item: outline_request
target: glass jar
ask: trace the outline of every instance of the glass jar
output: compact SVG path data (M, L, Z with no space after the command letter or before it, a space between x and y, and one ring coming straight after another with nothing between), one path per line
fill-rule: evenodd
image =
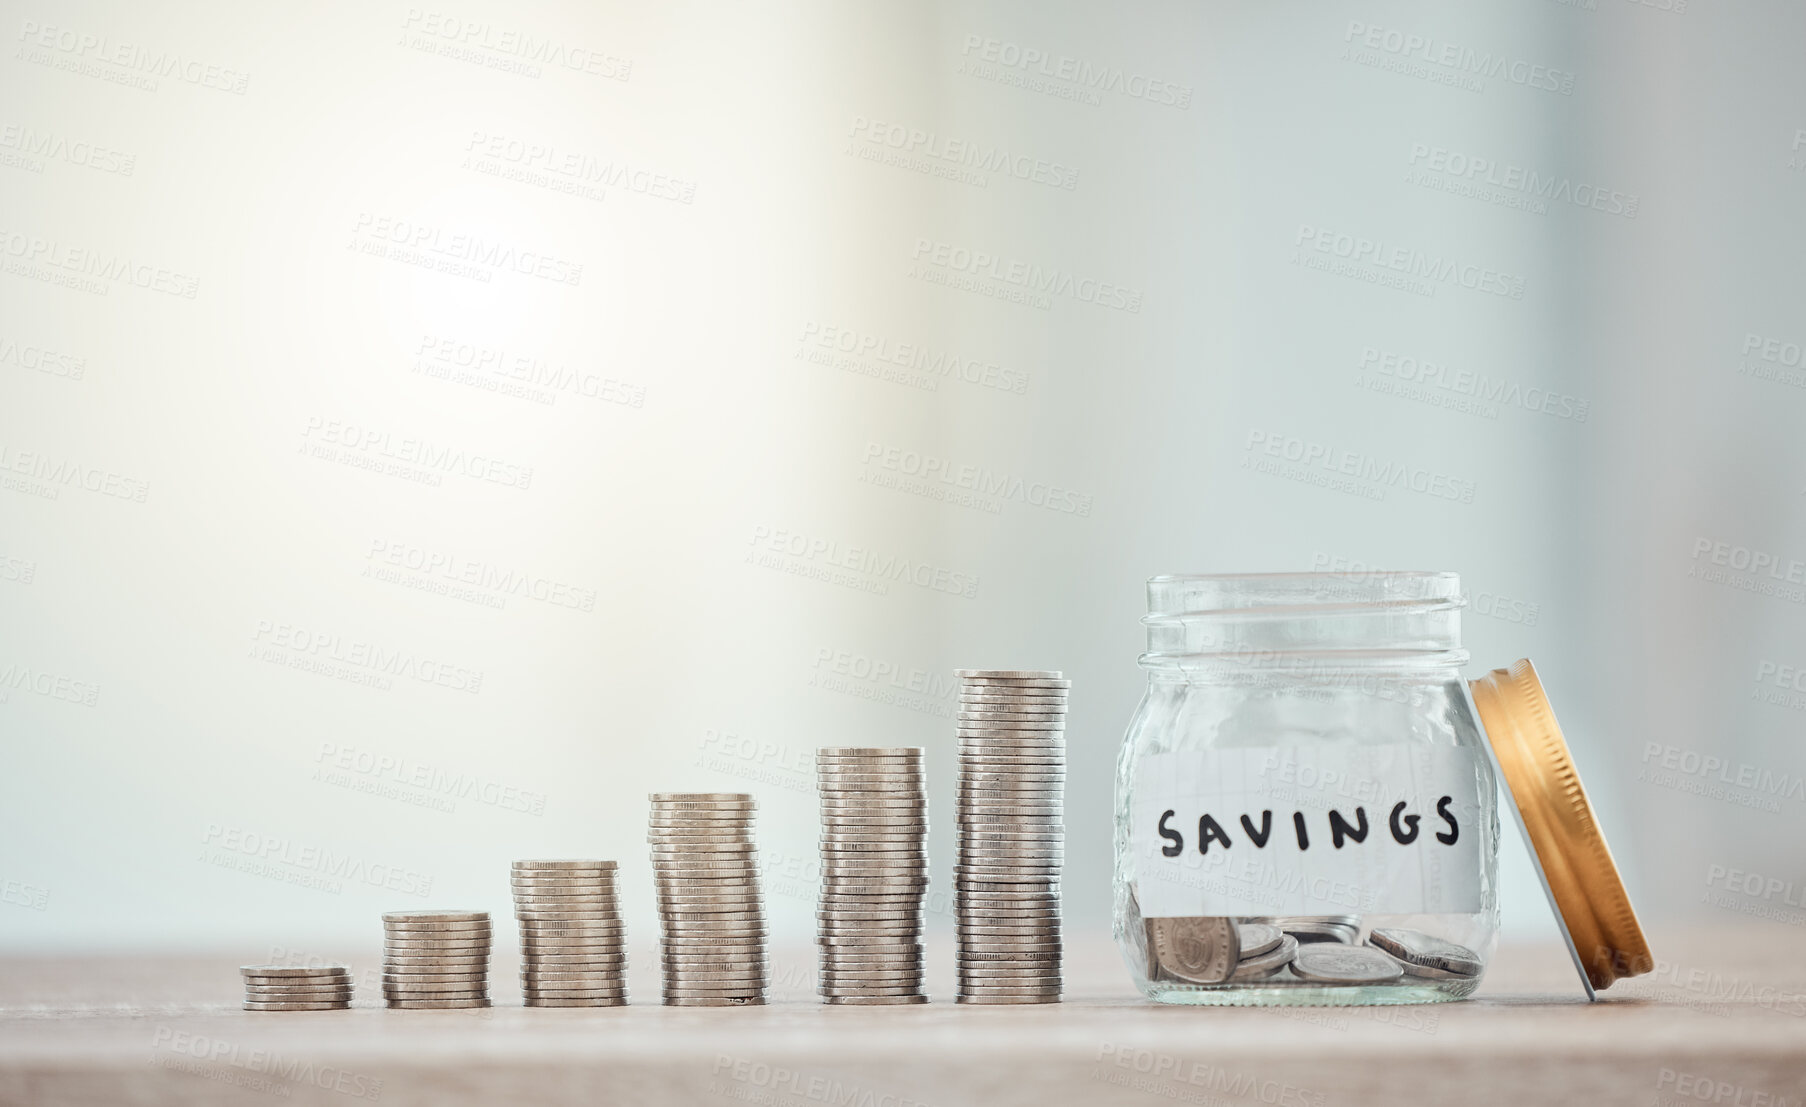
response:
M1496 945L1498 820L1494 771L1461 676L1459 613L1465 601L1454 572L1161 576L1148 583L1146 692L1129 725L1118 760L1115 819L1115 936L1137 986L1152 999L1175 1003L1224 1005L1387 1004L1455 1000L1472 994Z

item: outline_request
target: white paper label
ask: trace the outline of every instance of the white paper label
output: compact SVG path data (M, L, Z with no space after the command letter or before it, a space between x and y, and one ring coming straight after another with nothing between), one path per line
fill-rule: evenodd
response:
M1480 813L1476 756L1471 750L1420 744L1338 745L1213 750L1145 755L1138 765L1130 835L1139 907L1146 917L1267 915L1470 913L1480 910Z

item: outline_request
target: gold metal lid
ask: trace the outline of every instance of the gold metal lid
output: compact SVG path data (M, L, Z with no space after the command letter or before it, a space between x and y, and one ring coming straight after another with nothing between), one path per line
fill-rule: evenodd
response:
M1526 659L1470 682L1470 690L1499 767L1517 807L1523 829L1577 965L1592 988L1604 989L1616 980L1648 972L1653 966L1653 957L1573 763L1567 745L1533 665Z

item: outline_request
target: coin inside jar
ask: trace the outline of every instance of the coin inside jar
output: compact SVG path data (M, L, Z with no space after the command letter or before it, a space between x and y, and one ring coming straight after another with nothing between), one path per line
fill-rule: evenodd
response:
M1394 959L1378 949L1364 946L1345 946L1335 943L1302 944L1298 949L1291 966L1293 972L1303 979L1319 983L1349 985L1387 984L1399 980L1403 975L1403 968Z
M1232 975L1240 959L1239 936L1234 921L1225 917L1188 917L1146 919L1148 930L1147 943L1163 973L1179 981L1200 984L1223 983Z

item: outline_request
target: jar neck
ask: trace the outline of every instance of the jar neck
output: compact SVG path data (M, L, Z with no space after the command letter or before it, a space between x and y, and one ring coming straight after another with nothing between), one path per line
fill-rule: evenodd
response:
M1232 681L1248 678L1314 681L1369 674L1424 680L1445 680L1469 660L1460 640L1460 610L1465 604L1456 573L1389 573L1158 577L1148 582L1149 614L1143 619L1148 647L1139 660L1154 679Z

